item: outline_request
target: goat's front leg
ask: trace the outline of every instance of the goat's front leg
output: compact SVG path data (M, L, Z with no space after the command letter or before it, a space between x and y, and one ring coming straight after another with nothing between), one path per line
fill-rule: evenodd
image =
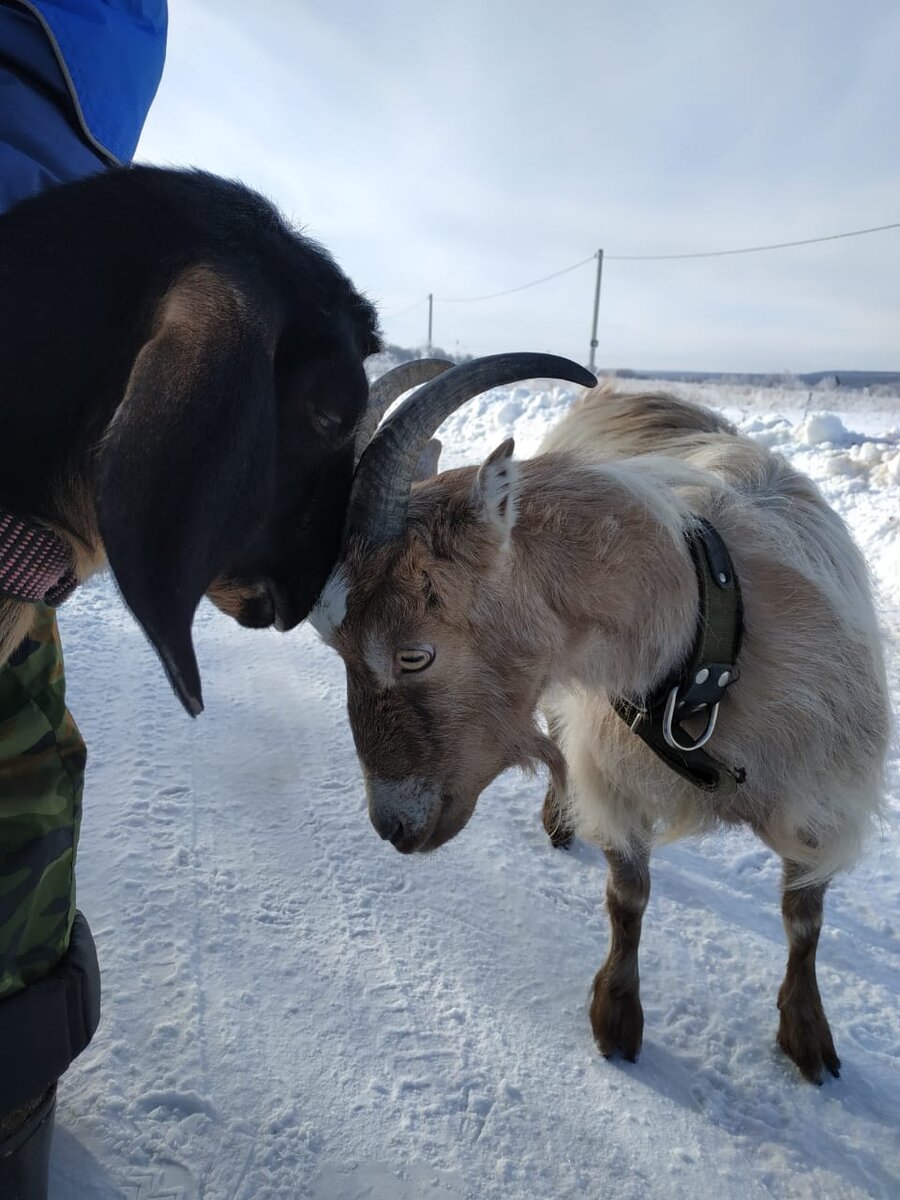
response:
M638 952L643 914L650 894L649 851L642 847L628 855L609 849L604 850L608 863L606 897L611 926L610 948L606 961L594 980L590 1016L594 1037L602 1054L607 1058L618 1052L626 1060L635 1061L642 1043L643 1015L639 994Z
M805 870L798 864L785 860L783 876L782 912L789 950L786 973L778 995L780 1017L778 1045L796 1064L806 1079L821 1085L826 1070L838 1078L840 1065L820 996L815 971L815 959L822 922L824 896L827 884L802 887L791 886Z

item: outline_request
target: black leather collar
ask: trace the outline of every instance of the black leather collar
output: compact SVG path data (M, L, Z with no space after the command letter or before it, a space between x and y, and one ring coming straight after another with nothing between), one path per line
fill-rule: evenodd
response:
M713 758L704 749L715 728L719 705L726 691L739 678L738 659L743 633L743 609L739 582L727 547L711 523L700 519L688 534L688 546L694 563L699 593L698 623L694 643L687 661L667 678L647 700L611 699L615 711L645 743L672 769L700 789L730 793L745 779L745 769L726 765ZM685 731L682 723L689 719L706 721L705 731L695 736Z

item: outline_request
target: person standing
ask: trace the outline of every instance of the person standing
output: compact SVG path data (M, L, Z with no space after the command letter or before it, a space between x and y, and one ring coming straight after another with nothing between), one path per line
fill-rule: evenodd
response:
M5 1200L45 1200L58 1079L92 1039L100 1015L100 975L88 921L75 908L75 865L86 754L77 726L66 708L64 666L54 607L44 604L32 629L0 670L0 1196ZM0 212L44 189L129 163L164 69L167 28L167 0L0 0ZM0 518L4 513L0 480Z

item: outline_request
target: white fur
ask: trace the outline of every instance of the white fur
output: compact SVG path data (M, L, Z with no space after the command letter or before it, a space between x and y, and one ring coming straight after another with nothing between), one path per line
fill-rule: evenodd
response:
M508 548L510 536L517 519L517 502L520 479L520 469L512 457L514 450L514 440L510 438L503 442L484 462L478 472L473 491L473 503L480 508L484 519L496 528L500 536L502 548Z
M554 721L567 764L569 785L564 807L571 826L605 846L624 850L638 842L699 832L721 820L747 822L776 853L804 867L793 886L822 881L854 862L881 810L884 762L889 736L888 704L880 636L864 561L843 524L812 483L783 460L735 434L722 421L720 429L690 429L690 407L660 396L651 400L668 405L673 424L683 419L685 428L667 430L657 408L640 423L642 397L621 397L599 392L552 431L540 449L576 453L605 479L615 474L650 517L674 539L680 539L692 513L712 521L729 546L744 593L746 625L740 680L726 695L709 752L725 764L743 766L748 776L731 800L693 787L662 764L613 712L604 687L556 688L543 705ZM653 595L658 549L634 545L635 560L644 563L644 588ZM669 599L659 576L658 611L664 612ZM668 667L677 661L677 647L661 658Z
M308 617L309 622L324 641L329 642L335 632L341 625L346 615L348 592L348 582L342 567L338 566L331 574L322 591L316 605Z

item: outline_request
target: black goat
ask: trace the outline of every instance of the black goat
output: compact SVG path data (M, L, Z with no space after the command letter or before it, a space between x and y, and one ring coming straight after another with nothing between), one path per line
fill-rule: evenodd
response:
M241 185L200 172L127 167L59 187L21 203L0 218L0 517L27 539L55 539L72 582L108 562L123 597L157 650L176 693L192 715L202 710L200 679L191 637L193 615L204 593L244 626L292 628L309 612L337 555L354 462L353 431L368 401L363 359L381 348L376 313L322 248L293 230L266 200ZM0 664L27 633L37 596L0 578Z

